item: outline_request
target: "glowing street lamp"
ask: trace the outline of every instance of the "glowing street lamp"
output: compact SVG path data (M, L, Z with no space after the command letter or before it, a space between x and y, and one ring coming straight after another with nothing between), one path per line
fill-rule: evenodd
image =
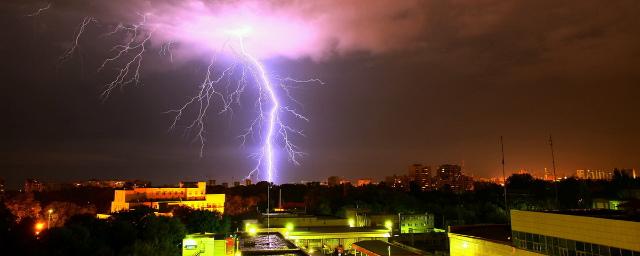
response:
M34 229L35 227L35 234L38 235L39 235L42 230L44 229L44 225L46 225L42 222L38 222L37 224L36 222Z
M393 222L391 220L387 220L384 225L387 229L391 231L393 226Z
M353 218L349 218L351 219L348 219L348 223L349 227L355 227L355 220Z
M53 209L49 209L48 212L47 228L48 229L50 228L51 218L51 214L53 213Z

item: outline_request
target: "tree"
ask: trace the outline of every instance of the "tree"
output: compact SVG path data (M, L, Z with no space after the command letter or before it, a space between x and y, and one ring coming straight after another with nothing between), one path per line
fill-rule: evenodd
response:
M47 205L44 209L43 217L48 218L48 211L51 210L51 227L59 227L63 226L66 221L70 218L76 215L81 215L85 214L94 215L96 214L96 210L95 206L91 205L87 205L86 208L73 203L66 202L55 201Z
M142 219L139 238L135 243L133 249L135 255L156 255L161 256L168 255L180 255L181 251L181 243L187 232L185 225L183 224L176 218L149 215Z
M203 233L207 232L212 233L225 233L229 232L230 228L230 222L228 217L222 217L218 212L214 212L205 210L194 209L186 207L176 207L173 212L174 216L182 221L186 228L189 233Z
M5 203L6 206L16 218L16 221L19 222L26 218L39 219L40 217L41 209L40 202L34 199L33 193L21 193L6 200Z

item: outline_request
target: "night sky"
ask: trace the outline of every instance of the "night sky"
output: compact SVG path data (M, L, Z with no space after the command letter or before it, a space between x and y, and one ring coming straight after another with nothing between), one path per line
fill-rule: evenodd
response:
M497 176L500 172L500 135L504 136L507 171L525 169L539 173L551 164L548 136L553 134L559 172L568 174L580 169L640 168L640 83L640 1L391 1L319 1L315 4L284 0L273 2L273 8L305 6L305 17L329 17L333 22L321 31L329 43L309 46L315 51L294 56L270 56L264 60L271 73L302 78L318 77L326 83L321 86L311 86L292 91L311 121L299 124L307 136L296 142L308 154L297 167L279 159L279 182L323 180L332 175L354 178L372 177L377 180L394 173L405 173L408 165L414 163L436 165L447 163L463 164L466 173L478 176ZM47 2L9 0L0 2L1 112L0 175L15 189L25 178L34 177L49 181L133 178L149 180L156 184L174 183L180 180L216 179L222 181L241 180L254 164L237 138L244 125L243 116L209 115L204 157L200 157L198 143L178 129L168 132L172 116L162 113L178 106L194 93L202 79L208 57L191 57L172 63L154 48L148 51L140 84L117 90L103 103L99 97L103 86L112 79L114 70L95 72L116 39L100 37L107 31L105 27L91 26L81 39L77 55L61 65L58 59L70 45L78 24L86 14L94 16L104 24L117 23L109 16L130 12L148 2L135 0L135 8L124 8L121 0L112 9L76 5L92 1L54 1L51 9L35 17L28 16Z

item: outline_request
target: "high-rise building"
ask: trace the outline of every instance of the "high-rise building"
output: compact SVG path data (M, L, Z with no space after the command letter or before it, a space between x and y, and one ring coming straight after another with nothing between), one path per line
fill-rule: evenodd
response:
M459 191L469 190L473 189L473 178L462 174L462 170L461 166L457 165L448 164L444 164L439 167L436 174L435 186L439 189L449 187L451 190L461 192Z
M445 164L440 166L439 167L436 176L439 180L449 180L451 181L459 179L462 174L461 166L457 165L449 164Z
M408 167L409 175L412 181L413 181L419 186L421 190L425 191L430 189L431 185L431 167L429 166L424 165L420 164L413 164Z

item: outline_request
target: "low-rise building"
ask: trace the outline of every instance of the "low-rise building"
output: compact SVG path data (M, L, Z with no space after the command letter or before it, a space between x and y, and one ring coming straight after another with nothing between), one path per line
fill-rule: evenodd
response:
M554 211L542 212L511 210L511 227L504 225L450 227L449 237L451 255L580 255L601 256L640 255L640 217L627 215L620 211L596 210Z
M424 214L399 214L400 224L399 222L400 228L400 234L411 233L425 233L433 231L434 227L434 215L426 213Z
M133 208L137 206L145 206L150 207L159 211L163 211L175 206L184 206L199 209L213 211L224 212L225 194L206 194L206 182L196 182L195 186L191 186L187 183L181 183L179 187L145 188L136 188L128 190L114 190L114 199L111 205L111 213Z

